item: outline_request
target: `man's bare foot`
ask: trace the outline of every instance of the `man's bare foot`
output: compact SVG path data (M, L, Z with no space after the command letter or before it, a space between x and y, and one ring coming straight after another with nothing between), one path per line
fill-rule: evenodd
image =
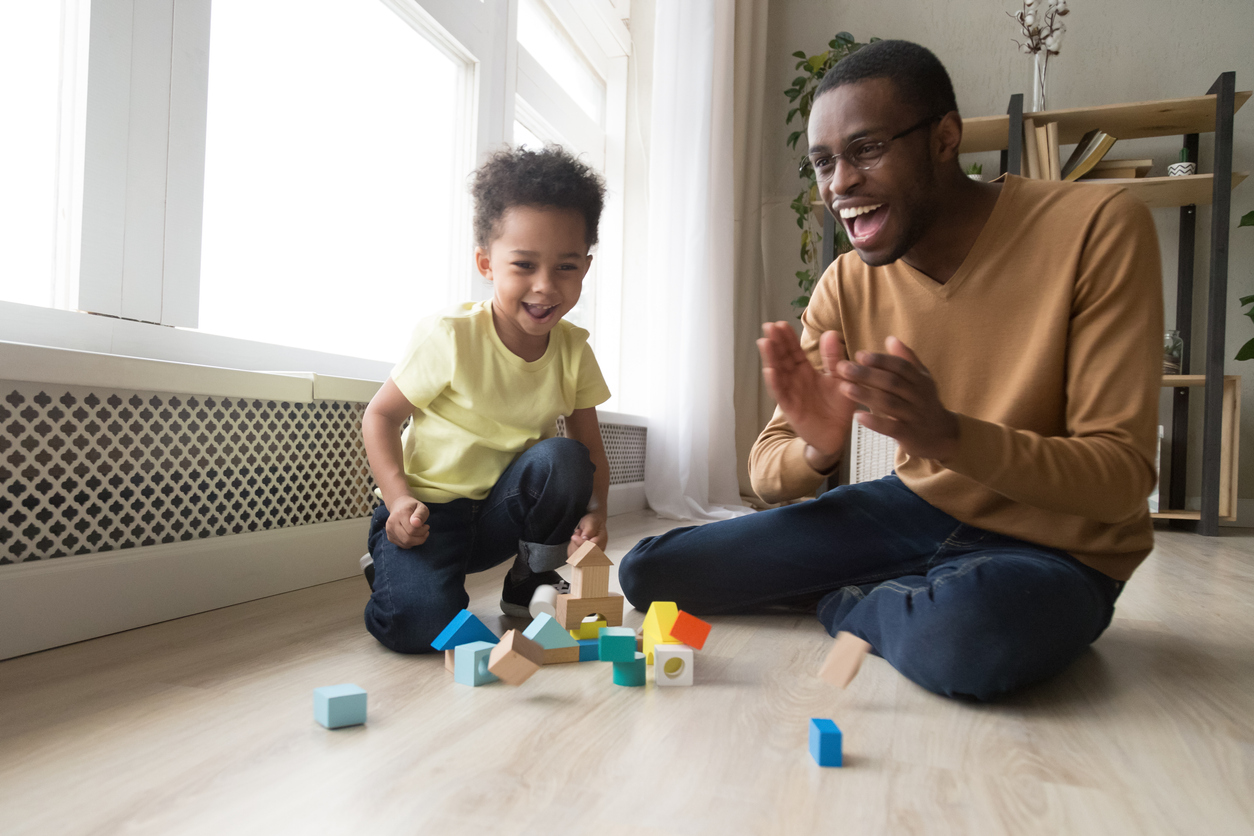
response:
M831 650L819 674L822 679L842 689L846 688L858 673L863 660L872 648L870 644L849 632L841 631L837 635Z

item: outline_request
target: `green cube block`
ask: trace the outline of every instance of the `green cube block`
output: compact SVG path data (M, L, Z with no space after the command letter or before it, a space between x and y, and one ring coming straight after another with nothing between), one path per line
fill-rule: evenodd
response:
M645 654L633 650L634 658L631 662L613 662L613 682L619 686L635 687L644 686L646 682L646 673Z
M329 729L364 724L367 718L367 692L354 684L340 684L342 685L320 687L313 691L315 721Z
M633 661L636 650L636 637L634 632L631 628L623 627L606 627L599 630L598 646L599 660L604 661L629 663Z

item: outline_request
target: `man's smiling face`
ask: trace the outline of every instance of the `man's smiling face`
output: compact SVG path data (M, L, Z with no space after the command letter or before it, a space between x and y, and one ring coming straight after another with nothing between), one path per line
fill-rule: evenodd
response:
M902 102L893 82L886 78L874 78L838 86L822 94L813 104L808 125L809 156L819 175L819 192L828 209L840 220L860 257L869 265L879 266L901 259L921 239L935 216L937 180L931 150L934 121L920 124L929 114L916 112ZM855 141L884 141L917 125L917 129L889 142L871 170L860 170L841 156Z

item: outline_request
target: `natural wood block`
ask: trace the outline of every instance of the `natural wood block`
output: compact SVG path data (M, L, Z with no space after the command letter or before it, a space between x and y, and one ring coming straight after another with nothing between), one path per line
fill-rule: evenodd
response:
M821 678L838 687L844 689L855 678L865 657L871 648L870 644L849 632L841 631L837 636L828 657L819 673Z
M490 655L488 670L500 679L512 685L520 685L533 675L544 663L544 651L542 647L524 636L518 630L508 630Z
M577 644L570 647L550 648L543 651L545 665L573 662L580 662L581 649Z
M609 626L621 626L624 600L620 594L593 598L579 598L568 594L558 595L556 618L565 630L577 629L585 617L597 614Z
M571 584L571 595L578 597L606 597L609 593L609 566L591 566L584 568L577 568L573 570Z
M445 668L450 672L455 672L455 648L450 648L444 651L445 657Z

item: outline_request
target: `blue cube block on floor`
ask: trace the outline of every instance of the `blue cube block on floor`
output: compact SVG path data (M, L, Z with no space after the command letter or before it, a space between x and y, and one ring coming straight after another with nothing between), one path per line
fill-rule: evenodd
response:
M842 732L831 719L812 719L810 723L809 736L809 749L814 759L820 766L829 767L842 767Z
M340 685L321 687L314 690L314 707L315 721L329 729L364 724L367 718L367 692L354 684L342 684Z
M646 682L646 657L644 653L636 652L633 648L634 659L630 662L613 662L613 682L619 686L635 687L644 686Z
M589 661L599 661L599 639L584 639L578 641L580 662Z
M599 659L603 661L632 663L636 652L636 637L634 632L631 628L623 627L606 627L599 629Z
M454 678L456 682L471 686L478 686L499 680L488 669L490 654L497 643L478 641L460 645L454 649Z

